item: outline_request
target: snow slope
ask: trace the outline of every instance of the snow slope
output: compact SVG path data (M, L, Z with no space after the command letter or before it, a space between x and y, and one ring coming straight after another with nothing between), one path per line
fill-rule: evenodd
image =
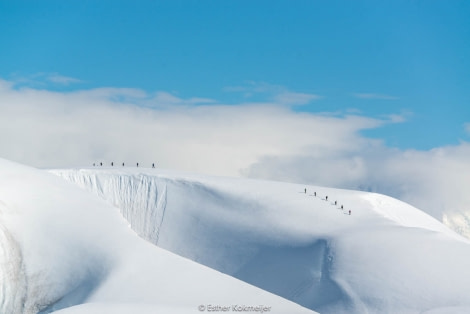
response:
M63 313L197 313L199 305L242 306L270 306L270 313L313 313L305 308L241 281L157 247L143 240L132 231L117 209L101 199L49 173L0 159L0 314L45 313L56 311Z
M275 182L205 176L158 169L106 168L50 170L54 173L100 196L119 209L130 225L141 237L158 246L269 291L309 308L324 313L470 313L470 243L427 214L398 200L378 194Z

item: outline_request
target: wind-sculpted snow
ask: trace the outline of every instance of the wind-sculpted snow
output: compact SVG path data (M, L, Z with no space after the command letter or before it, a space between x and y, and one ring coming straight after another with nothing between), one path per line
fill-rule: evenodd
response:
M100 279L106 276L107 269L106 265L107 259L94 245L85 244L97 231L91 229L87 236L71 236L80 231L81 217L87 217L87 210L69 210L81 206L85 198L74 200L75 204L71 206L64 204L63 195L56 194L57 189L62 183L52 176L46 176L43 172L0 160L0 281L0 313L47 313L55 309L82 302L93 291ZM65 250L69 246L73 247L72 251ZM70 192L66 188L63 192Z
M470 284L470 246L469 242L426 214L400 201L378 194L273 182L192 175L152 169L96 169L54 170L52 172L100 196L118 208L137 234L156 245L237 278L322 313L418 313L430 310L451 307L464 308L470 306L470 295L466 292Z
M211 305L234 306L270 307L270 313L311 313L313 312L285 299L157 247L139 238L130 228L117 209L99 198L47 172L23 166L0 159L0 314L40 314L58 311L62 313L198 313L198 307ZM157 197L152 206L164 208L163 198ZM129 187L131 196L136 195L124 180L120 187ZM147 216L152 221L161 221L162 217ZM139 225L144 230L149 227L144 223ZM158 240L158 233L149 239ZM139 217L136 211L131 217ZM155 190L149 185L147 191Z
M27 289L26 278L23 276L24 268L22 253L18 243L6 228L0 224L0 269L2 270L0 273L0 313L23 313L26 300ZM0 220L2 216L1 213L4 208L0 208Z
M171 178L164 176L154 176L136 172L113 174L106 171L82 170L55 170L53 172L104 198L119 208L134 230L142 237L159 246L294 301L302 305L316 309L331 302L344 302L343 292L329 277L329 261L328 240L311 241L312 237L294 229L283 228L279 230L273 229L277 223L276 219L269 218L269 204L264 204L263 198L254 200L218 186L189 177ZM288 211L287 208L278 210Z
M155 180L151 177L143 175L127 176L128 175L118 176L113 174L101 173L99 175L89 171L82 171L78 173L67 171L57 171L56 173L86 189L111 202L112 204L120 209L122 214L136 232L145 239L153 243L158 243L158 237L166 206L166 180Z

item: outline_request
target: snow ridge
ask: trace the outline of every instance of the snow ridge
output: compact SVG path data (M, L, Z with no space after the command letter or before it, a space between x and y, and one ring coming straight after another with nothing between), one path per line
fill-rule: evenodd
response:
M210 304L231 305L254 305L265 304L272 307L272 313L311 313L313 312L285 299L155 246L137 236L116 208L105 201L56 176L44 171L20 165L0 159L0 314L14 314L79 313L183 313L198 312L198 307ZM167 216L165 184L157 190L162 192L151 202ZM155 189L144 179L137 177L134 184L144 188L128 187L144 193ZM97 177L90 177L82 181L105 191L105 187ZM117 187L134 183L123 180L124 184L115 183ZM151 218L161 221L163 217L156 215Z
M135 232L155 245L239 279L320 313L420 313L427 310L455 306L466 308L470 306L470 300L465 287L470 286L470 243L428 215L405 203L379 194L256 180L212 177L152 169L100 169L50 170L54 173L100 196L118 208Z
M327 238L312 239L295 232L289 236L289 228L266 233L259 228L258 223L263 222L265 230L273 228L277 221L266 222L266 211L269 206L260 197L255 201L248 199L226 187L198 178L185 177L171 178L164 175L153 175L146 173L121 171L114 173L108 169L100 170L79 169L81 170L51 170L56 174L103 198L120 209L123 216L138 235L154 244L205 265L312 309L321 309L323 305L331 303L344 303L344 294L332 278L330 273L332 254L329 249L330 244ZM285 239L284 234L291 238L297 238L293 244ZM292 267L299 268L293 272Z

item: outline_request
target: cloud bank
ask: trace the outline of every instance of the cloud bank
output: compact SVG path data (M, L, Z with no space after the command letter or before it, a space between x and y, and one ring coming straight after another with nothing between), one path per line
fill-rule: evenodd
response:
M148 93L138 89L124 88L101 88L68 92L60 92L14 86L12 82L0 80L0 157L43 168L89 166L96 162L132 165L138 162L145 167L155 163L160 167L219 175L242 176L372 191L393 196L415 205L463 233L470 231L470 194L465 190L470 184L470 145L467 141L455 146L440 147L429 151L401 150L385 146L383 142L363 136L361 131L380 127L390 123L402 123L405 117L395 114L380 119L350 114L320 114L300 112L290 109L288 100L234 105L225 105L208 98L196 98L183 99L164 91ZM313 96L292 93L287 97L292 105L311 100Z

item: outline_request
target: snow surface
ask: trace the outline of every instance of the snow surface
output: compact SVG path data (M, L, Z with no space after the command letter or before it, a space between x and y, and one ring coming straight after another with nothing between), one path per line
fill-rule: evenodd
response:
M308 309L239 280L164 250L138 237L117 209L101 199L50 173L0 159L0 314L45 313L56 311L63 313L199 313L198 306L250 306L254 307L262 305L270 309L269 313L313 313Z
M107 200L109 204L120 209L122 215L137 234L153 244L322 313L470 313L470 242L420 210L395 199L379 194L266 181L205 176L158 169L114 168L54 170L50 171Z

